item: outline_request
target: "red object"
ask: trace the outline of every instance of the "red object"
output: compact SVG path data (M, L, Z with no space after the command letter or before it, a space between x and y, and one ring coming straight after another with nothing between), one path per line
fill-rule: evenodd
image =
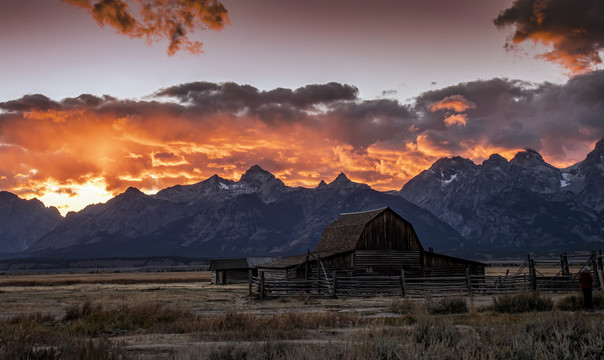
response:
M592 287L593 278L591 272L581 272L579 277L580 283L581 288L586 288L591 289Z

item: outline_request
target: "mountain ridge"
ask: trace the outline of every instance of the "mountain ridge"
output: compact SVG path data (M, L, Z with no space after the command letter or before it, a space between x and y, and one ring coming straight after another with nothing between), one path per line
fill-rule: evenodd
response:
M562 249L574 246L601 246L604 242L604 190L604 139L601 139L584 160L568 168L559 169L547 163L537 151L528 149L519 152L509 161L497 154L492 155L479 166L470 160L457 157L439 159L428 169L419 174L404 185L399 194L415 204L430 211L480 247L493 249L514 248L519 250L552 249Z
M397 191L381 192L374 190L368 185L351 181L343 172L329 183L322 180L315 188L289 187L271 173L256 165L252 166L236 181L215 175L192 185L178 185L163 189L154 195L147 195L135 188L130 188L103 204L91 205L77 213L70 213L33 241L16 251L28 250L27 255L70 256L113 255L122 251L121 255L171 255L232 256L275 253L290 254L314 248L324 228L342 212L362 211L389 206L399 213L419 229L420 241L433 247L467 255L474 248L485 254L501 251L552 251L600 245L604 236L604 139L601 139L584 160L564 169L559 169L547 163L537 151L528 149L518 152L510 161L495 153L480 164L459 156L439 159ZM3 202L20 198L13 194L0 192L0 221ZM39 207L42 202L30 200Z

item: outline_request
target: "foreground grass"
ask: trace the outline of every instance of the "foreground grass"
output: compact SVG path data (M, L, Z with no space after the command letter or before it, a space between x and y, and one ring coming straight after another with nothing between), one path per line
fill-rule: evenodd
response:
M371 317L352 312L334 312L326 311L299 313L288 312L265 315L230 311L210 316L200 316L193 312L147 302L106 307L98 303L86 302L73 306L60 318L36 313L0 320L0 359L126 359L147 357L128 350L123 340L125 336L163 334L186 334L192 346L171 351L162 358L181 359L406 359L436 358L441 359L604 359L604 331L602 315L553 310L560 304L571 303L575 300L562 299L554 304L546 297L524 298L531 295L518 294L496 299L493 304L506 304L502 309L495 306L469 310L463 298L443 299L432 301L393 300L388 311L400 314L395 317ZM541 307L543 303L552 305L551 309L538 312L529 306Z

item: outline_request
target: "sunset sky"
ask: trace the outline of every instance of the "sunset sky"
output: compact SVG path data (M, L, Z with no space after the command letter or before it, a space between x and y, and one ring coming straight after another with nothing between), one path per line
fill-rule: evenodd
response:
M589 0L309 0L305 1L253 0L1 0L0 5L0 82L0 188L26 198L36 197L65 213L93 203L104 202L132 185L149 194L176 184L192 184L216 174L236 181L251 165L258 164L291 186L314 187L323 179L329 182L341 172L378 190L398 189L440 157L459 155L479 163L495 152L509 158L524 147L538 150L548 162L561 168L582 160L604 134L604 73L601 63L604 46L604 2Z

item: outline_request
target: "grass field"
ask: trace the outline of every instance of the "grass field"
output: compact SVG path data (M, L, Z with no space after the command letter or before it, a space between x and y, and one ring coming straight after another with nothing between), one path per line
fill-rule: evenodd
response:
M475 297L472 305L464 298L417 299L411 300L386 297L326 299L284 298L259 301L247 297L247 285L210 286L208 272L110 273L0 276L0 358L15 359L280 359L332 358L337 359L454 359L463 358L486 359L527 359L574 358L596 359L604 357L604 316L599 309L594 314L575 311L581 300L574 294L559 294L536 297L521 295L497 298ZM596 294L600 305L604 297Z

